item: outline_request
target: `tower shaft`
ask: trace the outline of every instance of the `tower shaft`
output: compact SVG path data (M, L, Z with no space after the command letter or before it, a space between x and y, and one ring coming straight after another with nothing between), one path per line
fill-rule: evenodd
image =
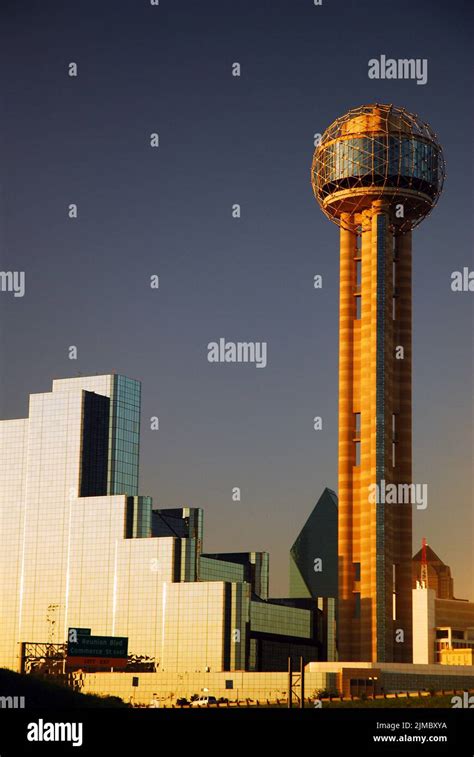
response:
M385 503L379 499L389 484L410 484L412 459L411 418L411 232L394 237L389 228L388 208L382 200L376 200L363 212L341 216L340 262L339 407L339 617L338 626L339 656L341 660L392 661L411 661L411 536L412 505L408 503ZM370 499L375 499L374 484L378 487L377 503Z

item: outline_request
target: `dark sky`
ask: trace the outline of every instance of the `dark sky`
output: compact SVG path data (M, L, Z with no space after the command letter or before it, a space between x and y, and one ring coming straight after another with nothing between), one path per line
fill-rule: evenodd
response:
M2 270L26 271L26 296L0 295L1 325L0 418L25 417L28 393L49 390L52 378L116 371L143 381L141 492L163 507L198 506L205 508L206 551L270 550L273 594L287 591L288 550L325 485L337 488L338 229L318 210L309 181L314 135L353 106L378 101L401 105L432 124L445 150L448 178L439 205L414 233L414 481L428 484L429 508L414 513L414 551L423 537L453 569L456 595L473 599L473 294L450 291L451 272L472 266L472 20L469 2L429 0L325 0L319 8L310 0L163 0L154 8L147 0L3 1L0 13L1 112L0 121L0 245ZM268 367L208 364L207 343L219 339L268 342ZM428 59L428 82L368 79L368 59L381 56ZM78 203L79 219L67 219L68 204ZM316 273L323 275L323 290L314 290L311 283ZM160 417L160 431L148 430L151 415ZM160 148L148 146L151 132L159 132ZM231 204L241 203L242 218L232 219ZM78 63L78 78L66 75L70 61ZM150 275L160 275L160 290L149 288ZM232 502L233 486L242 487L242 502ZM78 361L68 360L68 346L78 346ZM313 416L323 416L323 430L313 431ZM231 76L231 64L241 63L241 78Z

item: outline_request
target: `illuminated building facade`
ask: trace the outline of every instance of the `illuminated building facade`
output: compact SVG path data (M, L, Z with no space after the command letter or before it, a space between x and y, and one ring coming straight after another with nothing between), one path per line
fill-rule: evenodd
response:
M433 131L415 116L393 105L366 105L350 111L327 128L314 154L312 169L313 191L324 213L340 227L339 399L338 484L338 537L339 571L338 645L340 660L412 662L412 504L388 504L370 499L374 485L409 485L412 481L412 284L411 279L412 229L430 212L441 192L444 176L444 159Z
M450 567L441 560L431 547L426 545L413 556L413 663L435 663L472 666L474 657L474 603L454 597L454 583ZM423 562L427 568L423 572Z
M128 637L128 654L147 658L155 671L170 673L182 671L286 670L288 658L324 659L322 613L311 599L268 599L268 553L260 552L203 555L203 514L199 508L152 509L152 498L138 495L140 383L122 376L105 375L55 380L51 392L30 395L29 418L0 421L0 573L1 581L0 666L19 669L21 643L65 643L69 628L89 628L94 635Z

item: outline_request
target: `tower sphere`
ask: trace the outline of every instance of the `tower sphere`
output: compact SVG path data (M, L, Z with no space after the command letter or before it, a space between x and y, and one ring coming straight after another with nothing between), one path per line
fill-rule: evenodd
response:
M352 109L332 123L325 131L313 157L311 177L314 194L325 215L340 226L344 226L345 220L369 208L376 199L386 202L392 233L403 233L415 227L426 217L437 202L442 190L445 176L445 164L442 149L433 130L416 116L397 106L382 104L371 104Z

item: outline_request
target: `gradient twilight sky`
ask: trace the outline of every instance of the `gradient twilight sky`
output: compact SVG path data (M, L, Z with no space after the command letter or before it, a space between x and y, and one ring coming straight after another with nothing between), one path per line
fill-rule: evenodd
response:
M28 393L50 390L52 378L116 371L143 381L141 491L161 507L198 506L205 509L205 551L269 550L272 595L286 594L289 549L325 485L337 490L338 231L319 210L309 184L314 135L352 107L376 101L401 105L432 124L444 148L448 167L445 191L432 215L414 232L414 481L428 484L429 508L414 512L414 552L423 537L453 571L456 595L474 600L473 517L473 294L451 292L451 272L472 267L472 4L466 0L397 0L325 0L319 8L310 0L162 0L156 8L146 0L3 0L0 16L1 107L0 128L0 245L2 270L26 271L26 296L0 293L1 329L0 418L26 417ZM207 343L219 339L268 342L268 367L208 364ZM381 56L428 59L428 83L368 79L368 59ZM68 204L78 203L79 219L67 218ZM160 431L149 430L149 417L160 416ZM242 218L232 219L231 204L241 203ZM160 148L148 146L151 132L160 134ZM68 345L78 346L78 361L68 360ZM71 60L78 64L78 78L66 75ZM230 75L235 60L243 66L240 79ZM323 290L313 289L313 275L323 275ZM150 275L160 275L160 290L150 289ZM314 432L312 419L321 414L324 429ZM242 487L242 502L232 502L234 486Z

